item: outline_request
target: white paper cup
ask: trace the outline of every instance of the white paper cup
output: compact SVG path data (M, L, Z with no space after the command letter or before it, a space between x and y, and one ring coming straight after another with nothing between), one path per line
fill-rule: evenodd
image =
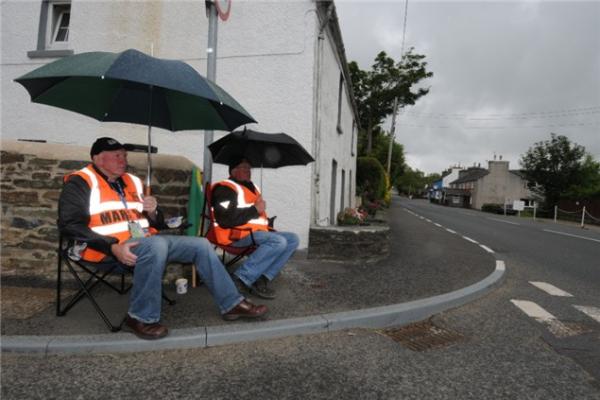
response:
M183 294L187 293L188 281L188 280L184 278L180 278L175 281L176 286L176 290L178 294Z

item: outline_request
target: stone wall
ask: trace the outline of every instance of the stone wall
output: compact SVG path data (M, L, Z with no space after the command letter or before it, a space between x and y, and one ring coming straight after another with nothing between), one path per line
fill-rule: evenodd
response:
M384 222L382 223L363 226L312 227L310 231L308 254L308 259L319 259L329 261L337 261L352 264L377 262L386 259L390 253L390 234L389 225Z
M0 154L1 228L0 271L1 276L27 276L53 280L56 272L58 233L56 225L57 213L57 202L62 186L62 179L65 174L81 168L89 163L89 147L10 141L3 141ZM166 217L186 215L191 172L193 164L184 157L153 154L153 164L152 189ZM130 171L144 179L146 173L146 154L138 153L129 153Z

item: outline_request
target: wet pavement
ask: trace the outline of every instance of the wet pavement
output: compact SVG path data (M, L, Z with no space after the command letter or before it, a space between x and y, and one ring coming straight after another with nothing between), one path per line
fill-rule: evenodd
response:
M342 313L347 316L376 307L402 304L441 295L475 285L491 275L496 269L496 259L478 246L422 220L404 209L399 198L394 196L391 207L382 215L390 226L391 254L385 261L368 264L357 264L314 260L298 257L292 259L273 283L278 296L273 300L262 300L250 297L254 302L268 305L270 310L264 321L251 323L223 321L206 287L189 288L186 294L176 294L174 283L165 285L165 293L176 301L175 305L163 304L161 322L169 327L172 332L191 330L202 327L213 328L221 333L234 332L245 327L271 323L284 325L289 321L301 321L325 314ZM2 283L2 340L36 336L65 338L71 335L85 341L85 336L109 338L135 337L128 333L112 334L85 298L63 317L56 317L52 283L34 282L25 279L5 278ZM126 313L128 297L101 288L95 295L113 323L118 323ZM19 293L38 308L19 311Z

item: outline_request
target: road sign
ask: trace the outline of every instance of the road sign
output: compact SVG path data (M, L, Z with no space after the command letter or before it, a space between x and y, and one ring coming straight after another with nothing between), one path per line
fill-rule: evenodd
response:
M513 203L513 210L518 211L523 211L525 207L525 203L526 202L522 201L515 200Z

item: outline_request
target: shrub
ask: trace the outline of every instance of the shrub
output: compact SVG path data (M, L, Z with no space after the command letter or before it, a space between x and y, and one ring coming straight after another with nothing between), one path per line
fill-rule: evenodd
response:
M377 210L382 210L385 206L385 204L383 200L375 200L373 201L368 201L362 204L360 208L360 210L372 217L376 215Z
M503 206L500 204L490 203L482 204L481 211L495 213L503 213Z
M370 157L359 157L357 160L357 188L358 192L363 198L363 202L370 201L381 200L385 198L387 189L385 174L384 168L376 158Z
M337 214L337 221L339 225L359 225L364 224L367 215L364 211L354 208L347 208Z

